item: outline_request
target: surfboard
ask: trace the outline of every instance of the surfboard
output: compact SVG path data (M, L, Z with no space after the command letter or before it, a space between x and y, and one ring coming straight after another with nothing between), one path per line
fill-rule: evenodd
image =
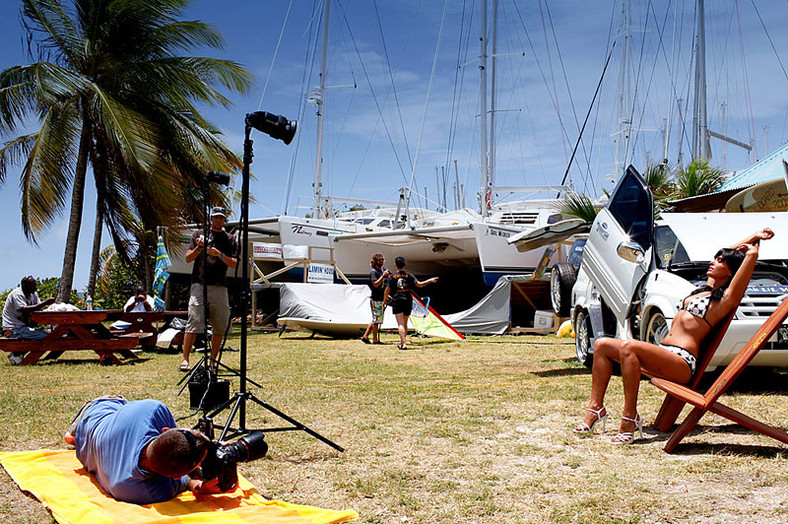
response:
M752 186L737 193L728 200L725 206L726 212L775 212L788 210L788 190L784 179L776 179Z
M556 222L556 223L520 233L511 237L507 240L509 244L514 244L519 252L524 252L539 248L544 246L565 240L575 234L586 232L590 231L590 224L582 219L574 218Z

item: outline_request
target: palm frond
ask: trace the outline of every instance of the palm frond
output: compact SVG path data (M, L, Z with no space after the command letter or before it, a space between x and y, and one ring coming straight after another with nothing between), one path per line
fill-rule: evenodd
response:
M50 110L45 117L41 128L30 145L30 149L20 179L20 186L22 194L22 220L24 235L35 243L37 235L46 230L62 212L67 201L69 188L74 176L73 166L76 156L80 130L77 125L76 111L73 105Z
M686 198L711 193L718 190L725 180L724 173L721 169L710 166L707 160L700 159L695 159L684 169L680 173L677 180L677 194L678 198Z
M593 222L598 212L598 210L588 196L584 194L575 192L569 192L564 195L556 206L556 210L562 214L576 218L581 218L589 223Z

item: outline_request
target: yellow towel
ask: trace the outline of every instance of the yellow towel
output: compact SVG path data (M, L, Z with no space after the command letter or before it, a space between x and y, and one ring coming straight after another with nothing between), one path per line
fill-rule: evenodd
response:
M188 490L169 502L141 506L117 501L106 494L92 475L88 474L72 450L36 450L30 451L0 453L0 463L21 489L30 492L48 508L57 522L61 524L91 523L96 524L188 524L209 523L322 524L345 523L358 519L356 511L337 511L265 500L251 484L239 475L239 487L231 493L209 495L197 498Z

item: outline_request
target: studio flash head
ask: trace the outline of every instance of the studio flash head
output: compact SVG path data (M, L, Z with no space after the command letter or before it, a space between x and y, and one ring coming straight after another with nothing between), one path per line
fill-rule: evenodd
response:
M283 116L263 111L257 111L246 115L246 124L251 127L267 134L273 138L281 140L287 145L290 144L296 132L297 126L297 121L291 121Z
M227 173L213 171L206 173L205 177L208 182L227 186L230 182L230 175Z

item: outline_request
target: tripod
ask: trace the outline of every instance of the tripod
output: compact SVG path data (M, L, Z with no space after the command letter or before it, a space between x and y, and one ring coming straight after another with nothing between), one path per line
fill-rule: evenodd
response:
M240 231L242 236L242 286L240 295L242 304L240 348L239 392L205 416L212 418L226 410L230 410L227 420L224 425L215 424L222 429L219 440L240 436L256 431L268 432L291 431L302 431L341 452L345 449L257 397L247 390L247 382L262 387L247 378L247 348L248 328L247 313L250 303L251 289L249 275L249 242L248 238L250 166L253 157L252 142L250 135L252 127L289 144L295 132L296 123L288 121L283 117L264 112L246 114L242 183ZM259 429L253 430L246 426L246 407L250 401L289 423L289 426ZM237 425L233 424L237 416Z
M178 385L184 384L177 393L180 395L195 375L201 372L210 375L220 366L220 355L217 355L217 362L213 363L213 332L209 338L208 326L209 316L208 291L208 271L207 260L208 256L207 249L212 243L211 239L212 229L209 225L212 215L209 197L210 199L209 182L225 185L229 184L229 175L222 173L210 172L203 178L202 193L203 211L202 250L200 262L200 282L202 290L202 307L203 315L202 334L205 346L203 355L198 362L191 367L186 375L179 381ZM213 326L213 331L217 330L218 326ZM197 350L193 346L191 350ZM227 330L225 326L225 336ZM228 366L223 366L229 370Z

